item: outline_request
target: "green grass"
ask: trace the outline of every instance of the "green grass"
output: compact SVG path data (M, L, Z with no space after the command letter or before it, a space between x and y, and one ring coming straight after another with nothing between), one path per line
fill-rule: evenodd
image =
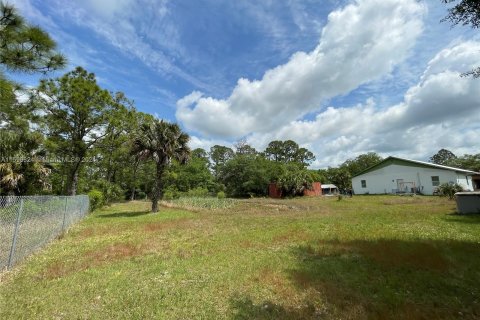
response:
M148 214L149 203L138 202L117 204L91 214L64 236L14 270L3 274L0 279L0 319L326 319L480 319L480 216L454 216L455 203L441 198L429 197L357 196L339 201L335 198L306 198L287 200L255 199L235 201L229 208L213 210L198 208L189 211L177 208L163 208L159 214Z

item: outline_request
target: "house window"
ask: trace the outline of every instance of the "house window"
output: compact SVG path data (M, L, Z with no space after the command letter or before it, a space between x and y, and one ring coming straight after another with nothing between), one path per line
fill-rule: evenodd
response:
M366 184L366 180L361 180L361 186L362 188L366 188L367 187Z
M439 176L431 176L432 182L432 186L438 186L440 185Z
M466 178L467 187L469 185L469 181L468 176L465 176Z

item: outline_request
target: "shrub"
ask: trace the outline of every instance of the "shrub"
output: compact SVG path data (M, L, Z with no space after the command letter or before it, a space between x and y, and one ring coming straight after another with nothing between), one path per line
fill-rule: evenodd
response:
M205 197L209 196L209 192L207 188L200 187L196 187L196 188L191 189L188 191L186 195L189 197Z
M146 193L142 191L138 191L136 194L136 199L145 199L147 198L147 194Z
M277 183L281 188L284 196L298 196L302 195L305 189L311 188L313 180L312 176L309 171L294 163L288 164L284 167L284 172L280 176Z
M97 190L101 192L103 196L103 204L107 204L124 199L124 190L118 185L114 183L109 182L105 180L96 180L91 182L92 189L90 190Z
M93 211L103 206L104 204L104 197L102 192L98 190L94 189L92 189L92 190L88 192L88 194L90 201L90 207L91 211Z
M163 200L169 200L178 199L180 196L180 194L178 190L173 186L170 186L166 188L163 193Z
M221 191L220 190L217 194L217 198L220 199L224 199L226 196L225 192Z
M443 183L445 184L441 184L438 188L438 192L440 196L447 197L451 200L455 199L454 198L455 193L458 192L464 191L463 187L460 185L456 183L455 184L451 183Z

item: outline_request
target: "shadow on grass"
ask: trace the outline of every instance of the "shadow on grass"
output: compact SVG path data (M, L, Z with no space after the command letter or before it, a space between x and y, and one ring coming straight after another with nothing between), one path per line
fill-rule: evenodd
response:
M136 211L132 212L114 212L116 213L98 215L97 218L130 218L144 215L149 214L152 212L150 211Z
M288 308L274 303L270 301L266 301L256 305L249 297L237 297L230 300L231 307L234 311L233 319L239 320L243 319L248 320L253 319L264 320L269 319L273 320L280 319L314 319L319 317L320 315L315 309L314 305L309 305L299 308Z
M314 289L326 304L328 318L363 319L455 319L460 317L466 319L478 319L480 315L479 282L480 284L480 244L476 243L452 241L413 241L391 240L359 241L319 241L295 248L293 253L297 260L297 266L288 272L290 278L298 290ZM243 304L243 312L257 312L259 306L250 306L246 300ZM280 305L273 309L281 313L289 310L283 310ZM313 303L319 297L312 297Z
M445 216L447 217L442 220L449 222L455 222L467 224L480 224L480 214L475 213L467 214L450 213Z

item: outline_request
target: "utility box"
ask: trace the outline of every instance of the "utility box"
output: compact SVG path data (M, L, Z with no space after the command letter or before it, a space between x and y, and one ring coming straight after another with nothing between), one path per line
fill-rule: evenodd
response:
M457 192L459 193L455 193L456 202L457 206L457 212L460 214L464 214L479 213L480 215L480 192Z

